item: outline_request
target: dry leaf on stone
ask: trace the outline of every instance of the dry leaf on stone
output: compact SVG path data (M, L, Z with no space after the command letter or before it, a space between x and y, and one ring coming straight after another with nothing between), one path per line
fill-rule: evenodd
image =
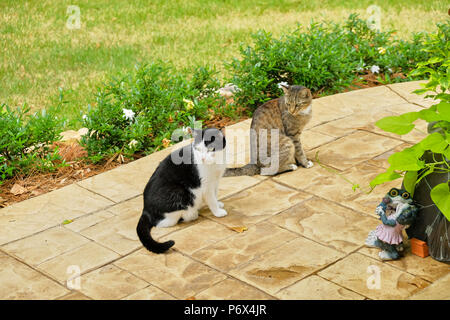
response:
M241 226L237 227L230 227L228 228L236 232L241 233L248 230L248 228L244 226Z
M14 184L10 191L10 193L14 194L15 195L20 195L28 191L26 188L16 183L17 184Z
M68 219L66 220L65 220L61 223L64 225L65 225L69 224L73 222L73 220Z

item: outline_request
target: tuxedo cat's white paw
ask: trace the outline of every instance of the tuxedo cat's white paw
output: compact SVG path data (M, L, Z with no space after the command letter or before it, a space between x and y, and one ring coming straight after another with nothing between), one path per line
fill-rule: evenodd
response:
M213 216L219 217L223 217L227 215L227 211L224 209L220 208L216 211L218 212L212 213L215 215Z
M314 166L314 163L312 161L308 161L306 164L305 168L310 168Z
M220 201L216 202L218 203L218 207L221 208L225 207L224 206L224 203Z
M298 166L294 164L289 164L289 168L293 171L297 170L298 168Z

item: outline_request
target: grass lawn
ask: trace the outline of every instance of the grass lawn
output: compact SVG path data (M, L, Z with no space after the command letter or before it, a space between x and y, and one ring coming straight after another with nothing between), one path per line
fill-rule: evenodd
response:
M298 22L307 26L311 20L343 21L352 12L359 13L362 18L369 18L367 8L374 3L381 8L381 29L396 29L398 36L406 38L414 31L434 31L436 23L447 19L448 1L413 0L351 1L327 1L319 0L297 1L263 0L251 1L229 0L156 1L140 0L131 1L107 0L42 0L26 1L0 0L0 102L15 106L28 103L34 110L55 105L60 97L58 88L62 88L65 104L60 112L70 119L68 127L79 127L77 120L88 103L95 104L94 93L99 86L110 77L131 70L136 63L160 59L169 61L179 68L202 64L216 65L217 69L225 72L223 62L238 54L239 43L251 42L251 34L261 28L278 35L284 31L294 29ZM72 30L66 27L68 5L78 5L81 11L81 28Z

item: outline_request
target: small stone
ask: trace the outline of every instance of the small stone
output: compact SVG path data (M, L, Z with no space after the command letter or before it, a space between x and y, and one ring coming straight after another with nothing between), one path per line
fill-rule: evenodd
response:
M28 191L26 188L16 183L17 184L14 184L10 191L12 194L16 195L20 195Z

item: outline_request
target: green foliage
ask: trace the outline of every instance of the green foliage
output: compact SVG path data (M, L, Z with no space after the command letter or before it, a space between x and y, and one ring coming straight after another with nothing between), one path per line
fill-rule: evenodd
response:
M54 114L54 110L48 111L44 109L33 114L29 113L30 109L26 106L13 109L3 103L0 107L0 183L4 180L10 178L19 173L26 174L31 170L40 171L47 171L52 170L56 167L64 164L61 160L56 150L51 150L50 145L60 138L59 134L63 124L62 120L57 118Z
M416 94L430 93L425 96L441 101L426 109L416 112L411 112L398 116L383 118L375 124L385 131L403 135L413 130L415 126L414 121L420 119L428 122L429 135L413 146L391 155L388 160L390 166L386 172L381 174L371 181L371 186L374 187L379 184L399 178L403 176L405 188L413 194L416 185L425 177L434 172L450 173L450 98L449 87L450 59L449 55L450 51L450 23L438 25L439 30L437 34L429 36L422 51L429 52L433 56L423 62L419 62L412 74L417 75L426 75L429 79L427 83L423 85L423 89L415 90ZM450 220L450 194L448 182L435 186L430 193L431 198L446 217ZM425 162L423 158L425 151L433 152L433 161Z
M344 24L326 23L311 23L306 32L302 32L299 28L292 32L285 34L279 39L274 39L270 33L261 30L253 36L254 40L254 46L240 46L241 59L236 58L227 66L233 75L230 81L242 89L237 96L238 103L254 108L270 99L278 96L282 93L277 84L281 82L304 85L315 92L332 93L340 92L343 88L347 87L357 78L358 74L373 67L386 75L385 82L405 81L414 78L424 78L423 74L416 74L405 79L388 77L396 72L410 72L417 62L427 60L430 55L428 51L422 51L427 35L419 33L414 35L411 41L392 39L392 31L382 32L368 27L367 21L360 19L356 14L352 14Z
M85 146L90 158L95 162L119 153L129 157L138 152L151 153L162 145L164 139L170 140L172 132L176 129L191 122L192 117L199 119L208 119L213 114L220 114L224 105L224 99L220 97L216 91L220 86L215 70L204 68L198 68L190 72L191 77L187 77L188 72L181 73L162 63L155 63L148 65L136 66L134 73L113 80L97 92L95 107L89 107L88 113L84 117L84 125L89 129L89 133L83 137L81 143Z

